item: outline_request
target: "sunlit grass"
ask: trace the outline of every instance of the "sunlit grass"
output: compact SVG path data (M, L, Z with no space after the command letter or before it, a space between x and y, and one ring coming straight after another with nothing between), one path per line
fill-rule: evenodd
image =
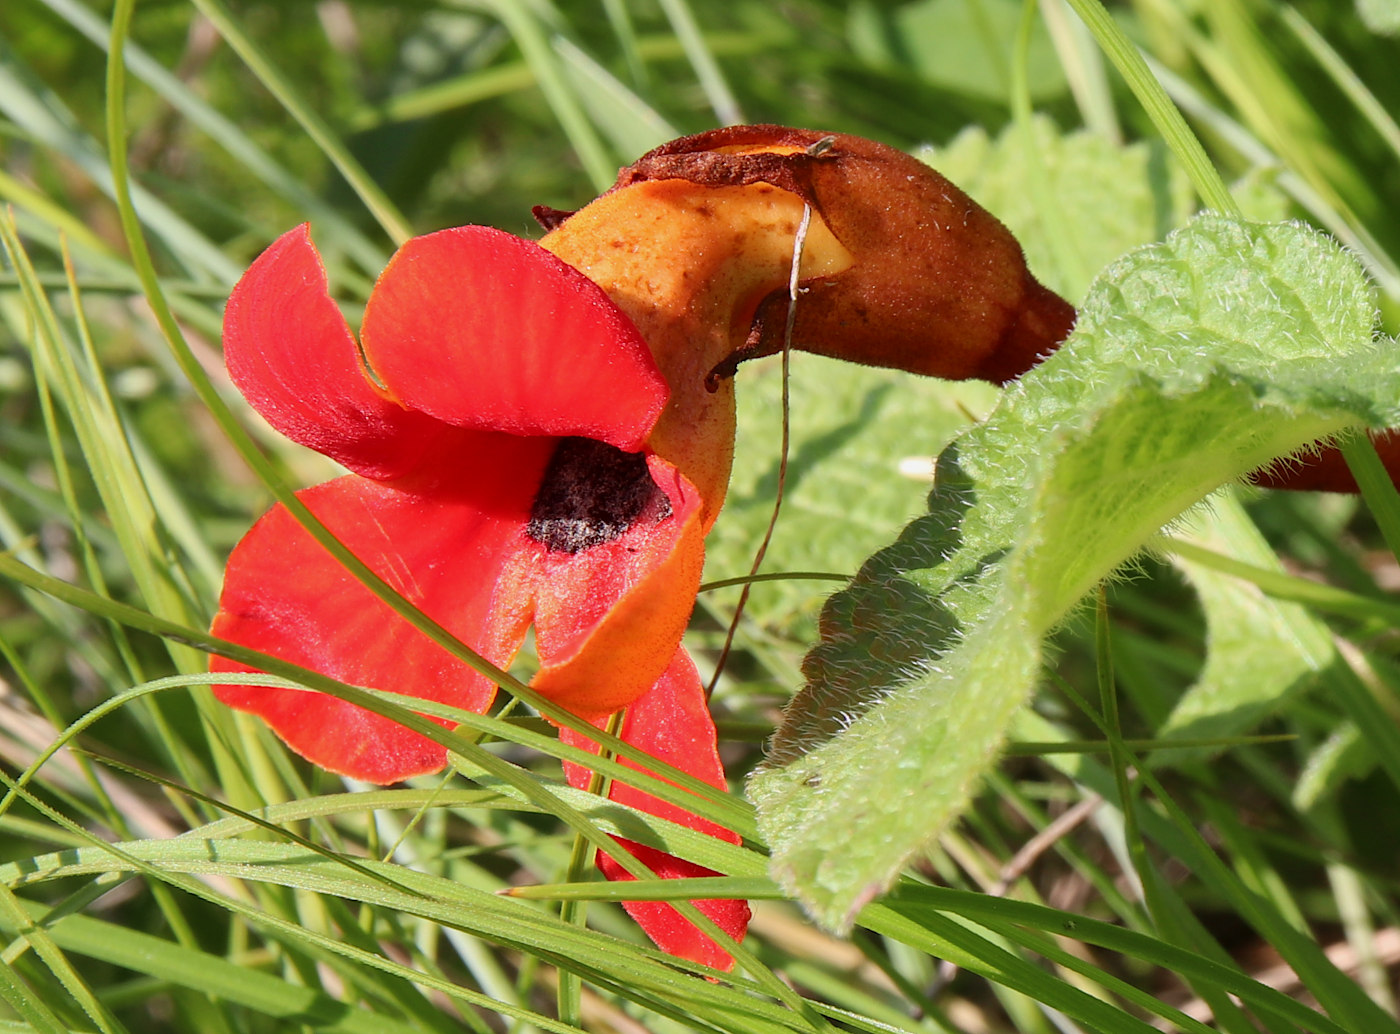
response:
M467 715L449 732L394 700L286 667L266 670L417 724L461 759L450 775L388 790L347 785L296 760L257 723L214 703L203 675L223 556L267 504L331 473L330 464L284 443L249 415L217 361L221 302L248 260L288 226L312 220L338 296L355 305L402 238L473 221L532 235L531 204L582 205L646 146L732 118L809 125L943 149L967 125L1037 140L1032 114L1150 147L1143 165L1160 202L1181 175L1203 207L1275 210L1337 234L1378 280L1383 329L1400 328L1400 255L1394 38L1371 33L1347 3L1044 0L1042 12L1005 0L646 2L227 4L10 0L0 13L0 550L0 776L0 1029L20 1031L912 1031L1342 1031L1394 1029L1395 998L1400 785L1395 494L1363 446L1348 445L1365 500L1242 492L1236 537L1204 545L1183 532L1059 632L1055 664L997 773L959 826L840 942L812 926L776 890L742 785L800 677L829 573L850 573L918 511L927 487L898 474L899 460L929 454L989 406L990 391L794 358L789 496L763 570L801 576L756 584L716 697L734 792L651 787L746 835L737 848L567 788L558 767L571 754L533 714ZM1211 637L1183 564L1229 575L1263 598L1297 606L1297 627L1337 642L1339 662L1305 685L1287 686L1240 734L1173 743L1165 720L1204 666ZM622 915L617 886L570 879L574 841L607 845L621 831L722 872L711 892L757 898L756 919L736 973L708 980L652 948ZM740 374L743 421L731 505L717 528L690 645L703 665L714 660L771 507L779 390L774 366ZM986 184L1040 207L1026 250L1071 285L1091 277L1064 237L1118 234L1110 213L1090 226L1054 191L1061 156L1044 153L1040 176ZM701 888L655 882L630 891L685 901ZM492 669L526 703L567 723L568 716ZM586 927L559 918L564 901L593 900Z

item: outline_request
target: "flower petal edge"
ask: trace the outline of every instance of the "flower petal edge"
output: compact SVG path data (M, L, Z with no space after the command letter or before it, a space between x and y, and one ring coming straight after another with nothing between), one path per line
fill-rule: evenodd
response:
M356 341L334 300L329 296L326 271L305 223L282 235L253 262L230 294L223 321L224 356L230 377L249 403L284 436L328 456L363 476L381 479L403 474L414 466L430 442L444 429L441 423L383 397L365 376Z
M463 470L444 471L438 481L402 487L350 475L298 492L298 496L345 545L412 602L492 662L507 665L523 640L534 602L507 579L507 559L529 546L523 533L532 488L529 467L543 468L549 442L503 438ZM348 684L387 690L482 713L493 699L496 686L398 616L328 553L279 504L258 521L231 554L213 633L321 672ZM225 684L215 686L216 696L226 704L261 716L295 752L332 771L383 785L441 769L447 760L443 747L379 715L321 693ZM249 671L245 666L214 657L214 671Z
M414 238L400 248L382 273L368 303L362 327L362 341L370 367L392 395L407 406L452 424L521 435L579 436L604 441L628 452L640 449L668 398L668 389L639 331L603 290L579 272L534 243L486 226L461 226Z

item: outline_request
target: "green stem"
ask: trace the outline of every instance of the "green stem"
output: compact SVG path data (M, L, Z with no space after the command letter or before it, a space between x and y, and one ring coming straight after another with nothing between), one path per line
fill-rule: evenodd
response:
M1393 554L1400 558L1400 494L1369 436L1357 433L1349 435L1341 440L1340 449L1368 507Z

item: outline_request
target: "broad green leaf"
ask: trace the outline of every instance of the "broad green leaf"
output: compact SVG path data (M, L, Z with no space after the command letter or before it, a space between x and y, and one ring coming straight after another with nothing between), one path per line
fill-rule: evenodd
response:
M1356 426L1383 427L1400 420L1400 371L1373 338L1374 296L1357 264L1330 239L1298 224L1258 225L1207 215L1160 243L1131 253L1107 269L1090 291L1074 334L1059 352L1008 390L993 416L944 451L927 516L912 522L899 541L870 560L849 589L833 598L823 616L823 641L806 659L807 684L792 704L766 765L748 785L773 852L773 875L823 923L840 929L955 817L998 751L1007 725L1034 689L1043 639L1094 585L1215 488L1317 439Z
M1252 583L1175 555L1171 560L1197 591L1206 620L1208 651L1205 667L1196 682L1183 694L1158 734L1177 737L1215 737L1241 733L1275 710L1286 697L1306 686L1335 656L1326 628L1300 604L1272 600ZM1175 532L1175 536L1257 566L1282 572L1282 564L1232 496L1222 493L1212 506L1193 513Z
M928 476L901 474L901 465L930 469L937 453L975 417L991 412L999 391L978 381L957 384L847 364L817 356L794 354L790 379L792 442L781 513L763 571L823 571L850 574L926 507ZM723 516L707 538L707 577L716 579L746 574L772 514L780 457L781 384L778 364L767 361L742 368L738 388L739 430L733 475ZM774 581L754 585L746 613L769 631L807 644L815 638L817 613L832 584L810 581ZM737 597L737 588L715 598L726 604Z

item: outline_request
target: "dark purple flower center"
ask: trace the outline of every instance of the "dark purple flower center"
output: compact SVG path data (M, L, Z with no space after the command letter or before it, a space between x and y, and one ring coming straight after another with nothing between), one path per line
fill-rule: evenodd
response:
M672 514L671 502L652 480L643 454L625 452L605 443L587 438L569 437L561 440L548 466L533 505L526 533L552 551L573 554L618 539L642 517L659 522Z

